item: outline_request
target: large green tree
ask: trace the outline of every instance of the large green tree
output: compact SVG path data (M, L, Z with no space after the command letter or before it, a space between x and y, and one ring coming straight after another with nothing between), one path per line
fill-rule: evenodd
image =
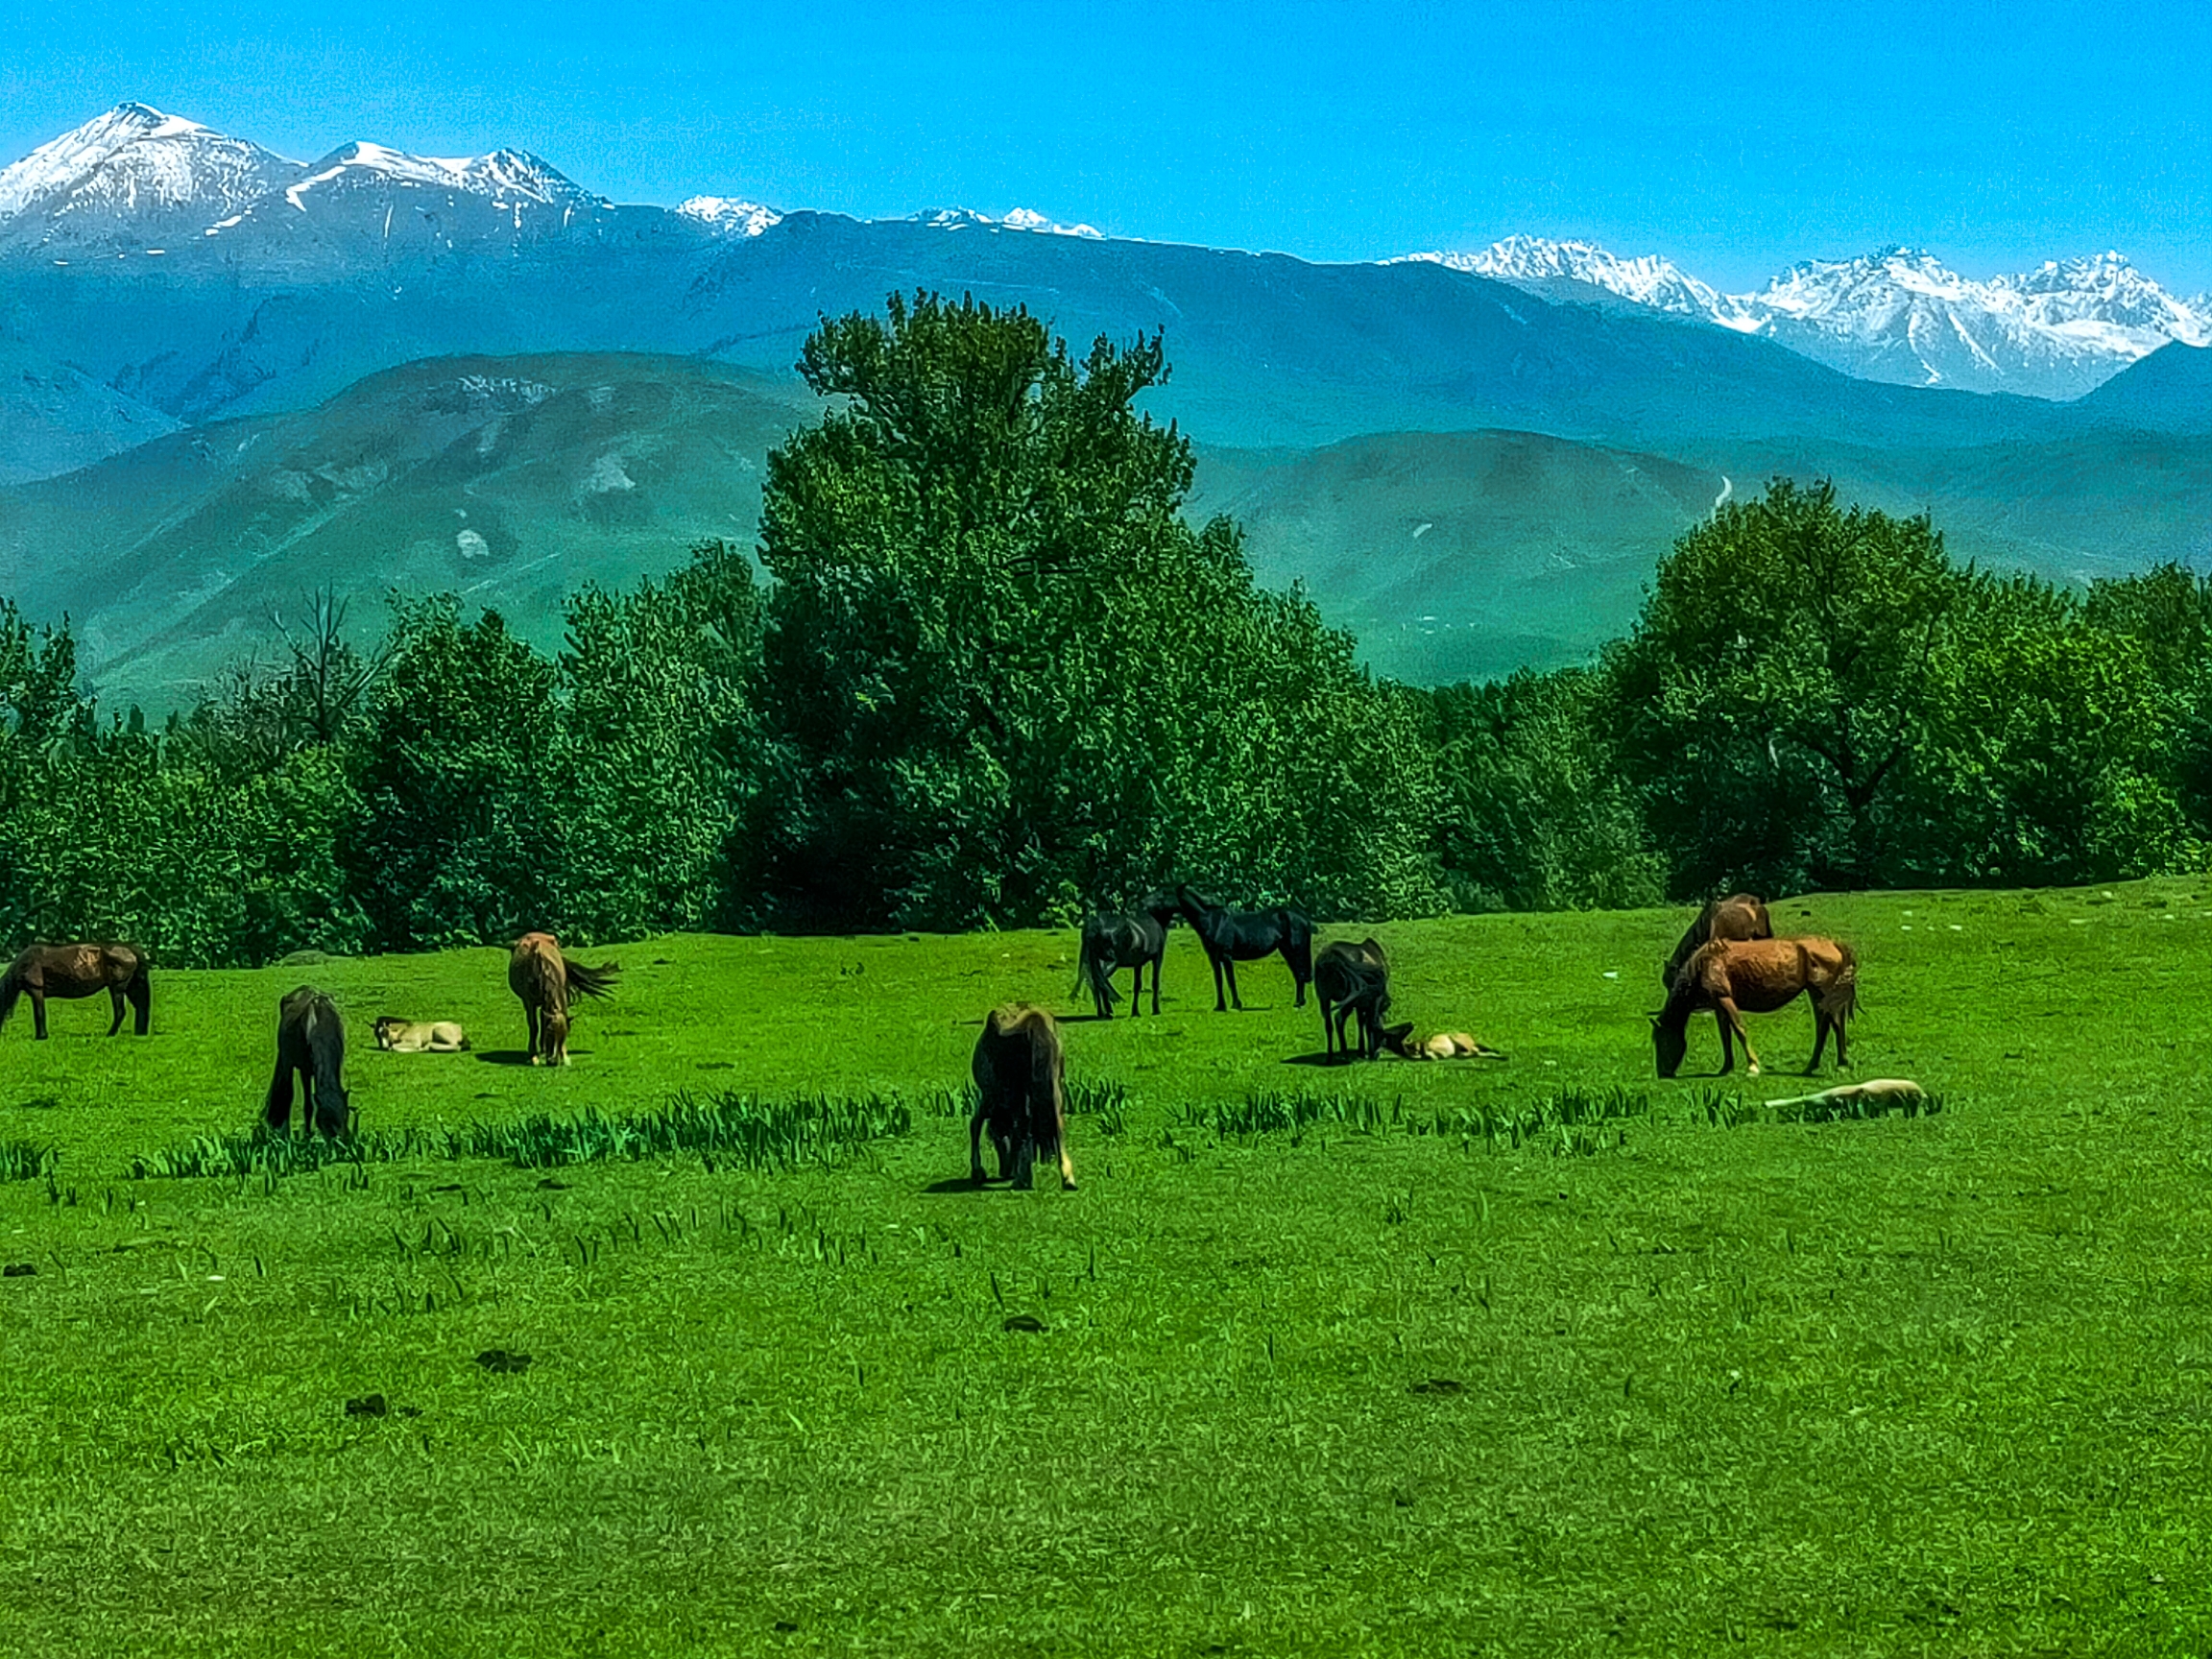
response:
M890 300L886 315L828 320L806 344L801 372L832 407L768 458L760 556L770 575L758 701L775 742L760 834L763 884L784 912L820 924L961 926L1051 921L1177 875L1253 898L1297 898L1325 909L1420 909L1434 901L1417 824L1429 797L1413 712L1365 677L1304 597L1257 591L1232 525L1192 529L1179 512L1193 472L1189 441L1134 407L1166 373L1162 341L1097 342L1080 362L1028 313L923 296Z

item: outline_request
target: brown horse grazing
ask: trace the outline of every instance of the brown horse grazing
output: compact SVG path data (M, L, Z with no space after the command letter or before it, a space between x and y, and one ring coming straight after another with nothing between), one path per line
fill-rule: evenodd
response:
M35 945L22 951L0 977L0 1026L4 1026L19 998L27 993L32 998L35 1039L45 1040L48 1036L45 1003L47 997L68 999L88 997L104 989L109 993L114 1013L108 1036L116 1035L122 1027L126 1003L135 1012L134 1033L147 1036L150 1023L150 989L146 955L134 946L116 944Z
M1856 1011L1857 964L1850 948L1823 937L1753 941L1713 941L1695 952L1675 979L1663 1011L1652 1020L1653 1040L1659 1076L1672 1078L1686 1054L1688 1022L1693 1013L1709 1009L1715 1013L1723 1050L1722 1075L1734 1068L1733 1042L1742 1042L1753 1076L1762 1070L1742 1019L1742 1012L1767 1013L1783 1008L1803 993L1810 996L1815 1014L1816 1040L1807 1072L1816 1071L1830 1030L1835 1031L1838 1067L1847 1066L1845 1023Z
M1325 946L1314 957L1312 984L1323 1021L1326 1054L1351 1057L1352 1050L1345 1039L1347 1020L1358 1015L1360 1057L1373 1060L1385 1042L1382 1022L1390 1005L1387 951L1380 942L1371 937L1358 944L1340 941Z
M534 931L521 936L512 949L509 984L525 1007L532 1065L566 1066L568 1059L565 1045L569 1027L569 991L599 998L611 996L620 968L612 963L591 969L565 958L553 934Z
M341 1080L344 1052L343 1023L331 998L310 986L301 986L285 996L280 1002L276 1071L265 1101L264 1121L271 1130L282 1133L289 1130L294 1092L293 1073L298 1072L302 1095L302 1133L309 1127L328 1138L344 1137L350 1129L351 1106Z
M1714 940L1730 941L1767 940L1774 936L1766 902L1745 892L1720 899L1709 901L1677 944L1662 970L1663 985L1671 990L1678 974L1697 950Z
M1057 1154L1064 1190L1076 1190L1065 1131L1064 1051L1055 1022L1047 1011L1018 1001L996 1008L987 1016L974 1054L972 1073L977 1092L977 1104L971 1122L971 1180L978 1187L986 1182L980 1152L980 1136L987 1125L998 1157L1000 1177L1016 1189L1031 1189L1036 1157Z

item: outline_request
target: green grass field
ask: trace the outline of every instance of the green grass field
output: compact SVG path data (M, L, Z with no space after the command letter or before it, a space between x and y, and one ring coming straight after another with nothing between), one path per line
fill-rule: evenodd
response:
M966 1122L947 1111L987 1005L1022 996L1071 1012L1072 935L833 940L674 938L575 955L623 963L620 999L583 1008L565 1073L517 1065L522 1024L495 950L243 973L156 973L154 1037L105 1040L106 1002L53 1005L54 1041L35 1045L22 1008L0 1047L0 1651L30 1653L2203 1654L2212 1644L2212 888L2164 881L2096 892L1822 898L1776 906L1777 927L1849 939L1863 964L1854 1074L1915 1076L1941 1096L1938 1113L1806 1124L1755 1108L1805 1089L1806 1007L1752 1022L1767 1076L1656 1082L1645 1017L1683 913L1485 918L1385 926L1402 1014L1504 1048L1506 1064L1299 1066L1321 1043L1279 962L1249 970L1245 1015L1215 1015L1196 942L1174 935L1163 1018L1069 1025L1070 1082L1128 1091L1070 1121L1079 1192L965 1190ZM786 1166L695 1151L545 1166L447 1152L437 1131L657 1110L678 1092L902 1097L905 1130ZM412 1154L282 1175L132 1178L133 1165L250 1125L267 1083L277 996L309 977L340 998L364 1143ZM399 1057L373 1051L368 1022L384 1012L466 1022L479 1053ZM1719 1046L1701 1018L1686 1071L1712 1071ZM1561 1126L1575 1093L1619 1116Z

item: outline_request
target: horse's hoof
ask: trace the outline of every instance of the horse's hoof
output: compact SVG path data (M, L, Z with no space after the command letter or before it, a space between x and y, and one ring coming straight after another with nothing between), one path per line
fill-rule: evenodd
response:
M1747 1074L1754 1077L1762 1075L1762 1068L1758 1063L1754 1062L1747 1067Z
M1064 1178L1062 1185L1062 1191L1077 1191L1077 1184L1071 1178Z

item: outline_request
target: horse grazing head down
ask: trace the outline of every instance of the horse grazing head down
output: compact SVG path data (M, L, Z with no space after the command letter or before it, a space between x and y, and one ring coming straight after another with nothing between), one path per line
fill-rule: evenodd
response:
M1688 1044L1686 1022L1671 1025L1664 1013L1653 1016L1651 1021L1657 1075L1664 1079L1671 1079L1676 1076L1686 1056Z
M985 1180L980 1153L980 1136L987 1127L998 1156L1001 1177L1020 1190L1031 1187L1034 1161L1041 1155L1058 1157L1065 1190L1076 1186L1066 1142L1064 1089L1065 1056L1057 1025L1048 1011L1018 1001L994 1008L986 1018L971 1065L977 1101L971 1120L971 1179L979 1187Z

